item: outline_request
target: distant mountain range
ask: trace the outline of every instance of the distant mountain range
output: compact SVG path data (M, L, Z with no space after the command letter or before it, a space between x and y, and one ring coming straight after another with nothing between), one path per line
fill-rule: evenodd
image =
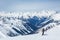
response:
M9 13L1 12L0 13L0 34L3 33L2 36L4 36L4 35L12 37L20 35L27 35L36 33L36 31L39 31L37 30L43 27L44 27L50 23L58 23L59 25L60 21L59 23L60 19L59 16L60 18L60 13L57 12L52 10L45 10L47 11L34 12L22 12L18 13L12 12L13 13L7 12Z

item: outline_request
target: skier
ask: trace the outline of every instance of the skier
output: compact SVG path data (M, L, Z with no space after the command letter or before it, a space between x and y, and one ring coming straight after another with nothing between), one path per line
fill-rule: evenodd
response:
M44 35L44 31L45 31L43 27L42 31L42 35Z

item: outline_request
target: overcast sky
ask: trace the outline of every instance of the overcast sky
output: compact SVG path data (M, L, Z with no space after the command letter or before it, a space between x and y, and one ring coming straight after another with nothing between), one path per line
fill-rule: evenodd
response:
M48 9L58 10L59 12L60 8L60 0L0 0L0 11L15 11L28 10L42 10L45 9L43 10Z

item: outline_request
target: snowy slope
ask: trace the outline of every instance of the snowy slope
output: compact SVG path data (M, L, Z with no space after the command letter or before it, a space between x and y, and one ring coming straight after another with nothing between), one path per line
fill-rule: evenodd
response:
M5 39L1 38L1 40L10 40L8 39L13 40L60 40L60 25L55 25L55 27L53 27L53 28L48 30L48 31L45 32L45 35L42 36L41 34L41 30L38 34L29 35L25 36L19 36L15 37L3 38Z

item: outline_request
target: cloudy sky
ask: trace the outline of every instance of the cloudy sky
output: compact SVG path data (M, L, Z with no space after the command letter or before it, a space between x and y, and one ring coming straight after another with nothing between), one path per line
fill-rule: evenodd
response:
M60 10L60 0L0 0L0 11L17 11L26 10L24 11L31 10L40 10L51 9L56 10Z

